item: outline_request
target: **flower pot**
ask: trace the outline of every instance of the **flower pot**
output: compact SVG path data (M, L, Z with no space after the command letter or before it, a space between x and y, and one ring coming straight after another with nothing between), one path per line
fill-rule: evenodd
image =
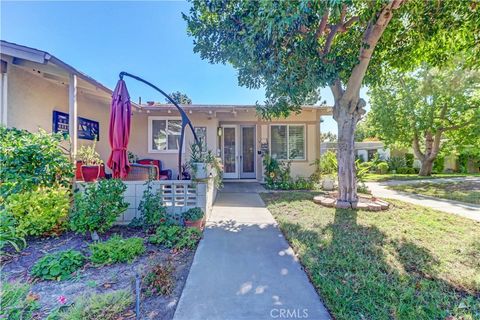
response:
M77 162L76 160L76 164L75 179L78 180L82 180L82 177L81 168L83 165L84 164L83 161L79 160Z
M83 181L88 182L93 182L97 180L100 176L101 170L101 166L99 165L82 165L81 168L81 172L83 180Z
M188 228L196 228L200 231L204 230L203 229L203 225L204 219L200 219L195 221L185 220L185 226Z
M194 174L194 178L199 179L204 179L208 178L210 173L209 166L207 163L193 163L192 166L192 170Z
M91 234L91 239L94 241L98 241L100 239L98 233L96 231L92 231Z
M322 181L322 189L327 191L331 191L334 190L335 186L334 184L334 180L330 178L324 178Z

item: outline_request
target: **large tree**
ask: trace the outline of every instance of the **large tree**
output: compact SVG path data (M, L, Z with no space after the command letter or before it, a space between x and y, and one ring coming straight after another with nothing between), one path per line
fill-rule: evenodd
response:
M416 156L422 164L419 174L423 176L431 175L433 164L442 147L449 144L455 146L459 149L462 145L471 145L477 143L480 132L480 71L465 68L463 60L459 58L442 67L431 68L426 65L412 73L401 73L395 72L383 78L384 82L370 90L372 108L368 118L375 128L376 133L388 144L394 143L412 147Z
M327 1L275 0L243 1L217 0L193 0L189 14L184 16L188 24L188 31L194 38L194 51L213 63L231 63L238 71L239 84L251 88L266 87L265 107L261 109L266 116L285 116L294 111L299 111L302 104L318 100L321 87L330 87L334 97L333 115L338 124L338 172L339 188L337 207L351 207L357 204L357 186L355 172L354 134L357 123L364 113L365 101L359 97L361 87L381 80L381 67L410 68L422 60L436 62L444 60L459 51L469 51L472 56L479 57L478 38L480 26L476 3L453 0L445 1L405 0L375 1L352 1L333 0Z
M175 91L170 94L170 96L176 103L181 104L192 104L192 100L185 94L179 91ZM171 102L167 99L164 100L168 103L170 103Z

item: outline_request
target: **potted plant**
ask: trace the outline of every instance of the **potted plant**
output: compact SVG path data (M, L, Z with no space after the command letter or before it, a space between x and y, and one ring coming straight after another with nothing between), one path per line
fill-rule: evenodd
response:
M213 176L215 185L218 189L222 187L223 170L221 162L214 154L211 150L203 150L201 143L193 143L190 147L191 152L190 155L190 160L188 164L191 169L192 173L192 178L197 179L206 179Z
M90 182L95 181L101 176L103 163L98 154L95 149L96 142L92 145L86 146L82 146L79 150L77 156L78 160L81 161L81 173L82 177L85 182Z
M204 213L202 209L198 207L194 207L196 208L191 208L187 211L185 212L183 216L185 224L186 227L191 228L196 228L201 231L203 228L204 217Z

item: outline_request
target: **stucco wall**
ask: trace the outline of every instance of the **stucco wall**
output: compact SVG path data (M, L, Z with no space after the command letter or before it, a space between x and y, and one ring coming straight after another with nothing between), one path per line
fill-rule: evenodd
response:
M52 117L53 111L59 111L68 113L69 104L68 91L68 86L54 83L43 78L32 74L14 65L10 64L8 74L8 102L7 121L9 127L14 127L34 132L41 128L49 132L52 132ZM100 139L97 143L97 150L103 159L107 159L109 152L108 134L109 112L109 100L98 97L94 97L79 91L77 99L78 116L98 121L100 126ZM92 141L88 140L78 139L78 146L92 143Z

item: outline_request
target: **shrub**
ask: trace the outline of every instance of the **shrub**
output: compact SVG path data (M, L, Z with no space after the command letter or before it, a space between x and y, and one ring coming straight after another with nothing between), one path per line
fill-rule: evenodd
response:
M33 267L31 272L34 277L46 280L65 280L70 278L72 274L84 265L85 259L84 255L78 251L72 250L67 250L65 251L60 251L55 253L47 254L38 260Z
M20 251L22 249L26 246L26 242L23 236L17 231L16 227L17 221L4 210L0 210L0 255L4 255L3 248L7 245L12 246L16 251Z
M61 320L73 320L94 319L111 320L120 319L123 312L133 304L132 294L126 290L117 291L101 294L93 294L89 296L81 296L71 307L64 311L58 313L57 318Z
M437 157L434 161L432 171L432 173L441 173L444 171L445 157L441 156L437 156Z
M95 265L107 265L115 263L132 262L138 256L145 252L144 242L142 238L134 237L124 239L117 235L113 235L109 240L92 244L89 246L92 253L90 259Z
M17 320L31 320L33 312L39 308L39 306L34 296L29 294L30 290L30 285L16 282L17 283L2 282L2 287L0 291L0 319Z
M138 224L146 228L155 227L159 225L162 219L165 219L166 213L166 208L162 204L162 200L161 195L159 191L153 192L152 180L149 179L146 183L146 188L143 193L143 196L138 208L141 213L141 217L138 222Z
M12 216L18 224L16 228L19 235L24 235L40 236L42 235L54 233L64 229L70 205L68 189L60 188L44 188L34 191L26 191L22 193L13 194L9 196L8 200L5 204L5 208L8 214Z
M201 232L195 228L183 228L179 226L175 225L162 225L157 228L155 235L149 237L149 242L153 244L162 245L168 248L182 249L184 248L193 249L196 245L201 236Z
M387 162L381 162L377 165L377 169L378 173L383 174L384 174L388 173L389 167Z
M388 165L390 170L399 173L398 170L400 168L406 167L405 157L391 157L388 161Z
M144 276L143 281L145 285L146 294L150 296L151 295L169 295L172 293L175 286L175 281L174 276L175 268L172 262L170 260L165 264L159 264L155 266Z
M194 207L196 208L191 208L187 211L184 214L184 219L190 221L196 221L201 219L204 217L204 213L202 209L198 207Z
M84 191L75 193L75 200L73 209L70 216L70 226L73 231L84 234L88 231L91 232L95 231L100 232L104 232L109 230L120 214L128 208L128 203L124 202L123 194L126 189L126 187L121 180L115 179L104 180L93 183L86 184Z
M413 167L414 159L414 155L410 153L406 153L405 156L405 166L408 167Z
M36 133L31 133L25 130L21 130L13 128L0 127L0 164L1 162L0 171L0 203L2 203L10 194L36 190L39 188L49 186L49 187L58 186L68 187L74 175L74 168L68 156L67 150L60 145L66 139L60 134L50 134L43 130Z
M397 169L396 173L401 174L414 174L418 173L417 170L418 169L406 167L400 167L402 168L398 168L398 171Z

